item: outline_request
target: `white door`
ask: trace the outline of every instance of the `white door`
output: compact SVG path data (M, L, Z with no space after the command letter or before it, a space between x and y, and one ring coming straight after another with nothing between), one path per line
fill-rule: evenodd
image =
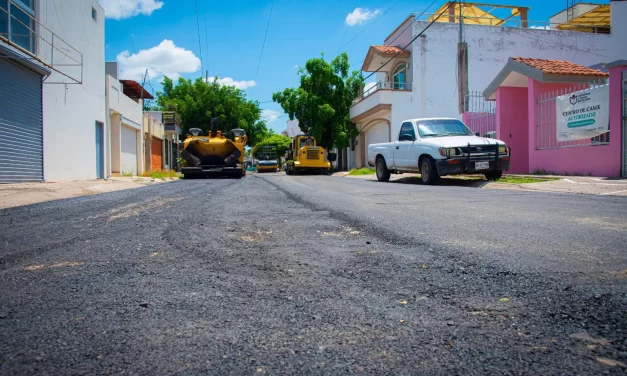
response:
M138 168L137 165L137 134L138 132L134 129L122 125L121 130L121 173L124 175L132 174L133 175L137 175Z
M413 152L414 153L413 149L416 143L416 135L413 124L410 122L406 122L401 125L401 129L399 133L399 139L395 145L394 154L394 166L402 169L413 170L417 170L417 158L414 162ZM400 139L404 136L410 136L412 140Z

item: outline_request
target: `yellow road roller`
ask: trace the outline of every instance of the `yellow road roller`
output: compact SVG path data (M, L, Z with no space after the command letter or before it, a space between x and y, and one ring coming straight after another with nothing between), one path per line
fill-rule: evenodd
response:
M255 155L257 159L256 168L259 173L266 172L278 172L278 158L276 152L276 147L270 146L261 146L257 148Z
M231 130L231 138L226 137L222 132L218 130L218 122L216 117L211 120L211 131L206 135L202 135L202 130L198 128L191 128L183 146L181 157L184 161L181 171L185 178L203 177L210 176L229 176L239 178L244 177L246 172L244 161L244 147L247 141L247 137L244 130L240 129L235 129Z

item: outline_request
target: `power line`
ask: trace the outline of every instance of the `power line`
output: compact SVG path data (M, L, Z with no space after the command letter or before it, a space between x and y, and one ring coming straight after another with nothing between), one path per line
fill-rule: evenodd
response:
M137 51L137 49L134 42L133 34L132 30L129 25L129 29L130 33L129 33L131 40L134 52L135 51ZM118 2L120 9L120 15L122 16L124 13L124 11L120 0L118 0Z
M397 35L393 40L386 44L387 46L392 45L392 43L402 35L406 30L414 25L417 19L423 16L438 0L434 0L427 8L416 17L415 16L410 25L409 25L399 33ZM353 68L359 65L362 65L365 60L365 59L360 62L351 66L351 68Z
M203 59L202 54L203 56L202 49L201 39L200 28L199 13L198 4L198 0L195 0L196 10L197 19L197 23L198 39L200 52L201 70L201 74L204 74L204 68Z
M270 13L269 15L263 42L261 51L256 71L254 81L256 82L261 63L266 41L270 23L272 15L274 2L272 2L271 7Z
M371 26L384 16L397 5L402 1L400 0L395 3L383 13L372 22L363 29L350 40L339 48L338 50L340 50L349 44L365 31Z
M336 55L339 54L341 47L347 33L348 27L350 26L345 21L346 25L340 44L340 46L336 52ZM357 6L358 0L356 0L354 5L350 12L352 12L355 10Z
M402 49L402 50L397 52L388 60L383 64L376 70L366 77L365 76L364 81L379 71L397 56L410 45L427 30L445 13L450 9L450 7L458 2L458 0L453 0L446 9L442 12L431 22L417 35L406 45Z
M208 8L207 4L208 0L205 0L205 16L204 14L205 22L205 26L206 46L206 55L207 59L206 60L208 65L207 69L210 70L209 55L208 39L208 35L207 18Z

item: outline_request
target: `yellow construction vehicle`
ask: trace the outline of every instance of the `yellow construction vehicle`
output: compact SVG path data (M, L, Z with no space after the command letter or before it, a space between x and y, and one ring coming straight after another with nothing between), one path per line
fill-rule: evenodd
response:
M331 167L329 157L334 157L334 154L327 155L325 148L316 145L316 141L314 137L306 134L300 134L292 137L292 142L288 148L286 157L285 170L287 175L297 174L303 172L318 172L323 174L327 174Z
M256 149L255 155L257 160L256 165L257 172L261 173L264 172L277 172L278 168L278 158L276 152L276 148L272 146L261 146Z
M184 161L184 166L180 169L185 178L189 178L216 175L227 175L239 178L243 177L246 171L244 161L244 147L247 141L247 137L244 130L240 129L234 129L230 132L232 135L232 139L227 138L218 128L217 118L213 118L211 122L211 130L208 135L202 136L202 130L197 128L190 128L188 136L184 142L183 149L181 156Z

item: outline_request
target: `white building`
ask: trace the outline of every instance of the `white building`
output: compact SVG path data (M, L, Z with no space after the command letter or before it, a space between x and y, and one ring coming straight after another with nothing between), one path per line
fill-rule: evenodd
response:
M350 117L360 131L353 150L348 150L348 168L363 167L368 144L395 140L403 120L421 117L462 117L469 91L482 91L512 56L564 60L587 66L627 57L627 44L624 39L627 34L627 1L611 1L610 5L584 9L581 3L552 17L550 23L535 23L526 19L527 7L511 7L511 14L517 16L502 19L494 16L469 2L463 2L461 35L467 46L467 63L465 69L462 49L461 65L458 65L458 45L460 41L459 4L447 8L448 2L434 15L419 20L412 14L386 38L383 46L371 46L361 67L364 72L377 72L372 81L350 109ZM424 34L419 35L439 14L444 14Z
M0 182L81 180L105 177L105 162L107 158L105 144L105 71L104 48L104 9L94 0L66 0L53 2L44 0L3 0L0 4Z
M106 149L110 158L106 158L106 176L134 176L144 172L142 119L143 115L143 104L145 99L155 99L138 82L130 80L119 80L118 62L106 62L106 110L107 116Z
M288 120L286 123L286 130L282 133L290 137L303 133L299 127L299 123L298 120Z

